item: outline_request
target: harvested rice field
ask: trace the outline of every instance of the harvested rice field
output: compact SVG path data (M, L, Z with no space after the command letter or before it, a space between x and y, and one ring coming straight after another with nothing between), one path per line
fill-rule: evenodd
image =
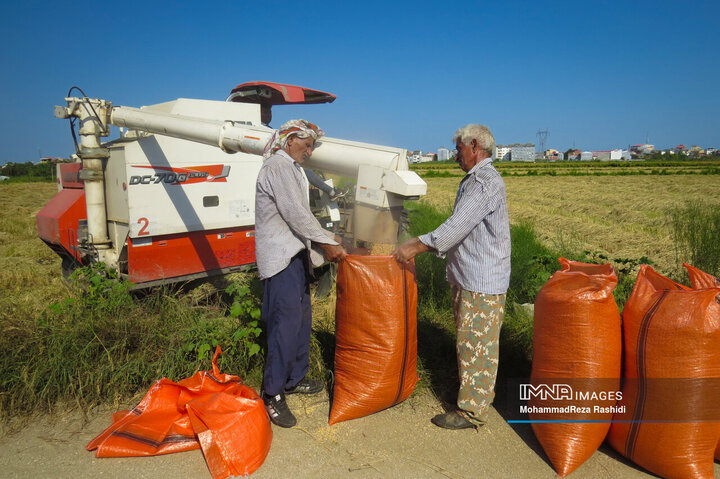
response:
M652 260L659 271L668 274L679 267L672 239L668 210L687 201L705 201L720 206L720 176L716 175L638 175L634 176L569 176L505 177L511 223L517 223L527 219L533 223L539 238L549 246L559 249L568 248L575 251L599 251L613 258L639 258L645 255ZM452 209L459 178L424 178L428 185L428 193L421 201L440 209Z

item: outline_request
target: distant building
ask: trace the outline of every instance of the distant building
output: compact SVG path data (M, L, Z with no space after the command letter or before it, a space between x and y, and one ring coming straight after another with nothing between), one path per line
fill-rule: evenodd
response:
M420 162L428 162L435 161L437 157L436 157L435 153L431 152L424 154L420 157Z
M639 144L630 146L630 152L633 158L636 158L643 155L650 154L654 152L654 145L648 144Z
M596 159L600 161L610 161L611 157L610 156L611 151L594 151L592 152L593 156L593 159Z
M577 149L573 149L568 152L568 156L566 159L570 161L576 161L580 160L580 156L582 152L582 150Z
M407 158L409 163L420 163L422 160L422 151L420 150L415 150L411 151L408 151Z
M517 162L517 161L526 162L535 162L535 145L531 143L527 143L525 144L515 144L509 145L511 150L510 155L510 161Z
M495 161L510 161L511 147L502 145L497 145L495 149Z
M544 153L544 158L548 160L549 161L560 161L564 160L564 153L559 151L555 149L547 149Z
M445 161L449 160L451 156L450 154L450 150L444 147L440 147L437 151L437 160L440 161Z
M594 157L593 154L593 152L589 151L582 151L580 157L580 161L592 161Z

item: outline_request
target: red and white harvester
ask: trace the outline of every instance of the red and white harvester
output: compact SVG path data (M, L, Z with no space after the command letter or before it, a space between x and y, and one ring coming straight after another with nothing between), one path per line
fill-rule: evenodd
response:
M55 116L79 124L78 162L59 165L57 194L37 215L38 236L63 258L63 272L99 260L141 288L251 268L255 260L254 229L254 202L256 177L262 164L263 149L275 130L261 124L261 111L277 104L332 102L334 95L295 86L262 82L239 84L225 102L183 98L138 109L112 105L110 101L85 97L66 97L67 106L55 106ZM426 194L426 185L418 175L408 170L407 152L403 149L323 137L305 167L356 180L354 206L345 230L357 241L395 243L403 200ZM341 220L337 204L321 193L322 224L332 231ZM102 144L101 137L109 137L109 125L120 127L120 137Z

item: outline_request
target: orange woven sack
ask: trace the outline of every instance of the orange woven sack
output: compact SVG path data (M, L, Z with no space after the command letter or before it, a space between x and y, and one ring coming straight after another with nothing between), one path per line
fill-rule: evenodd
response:
M686 263L682 265L687 269L693 289L699 289L716 287L720 287L720 278L718 278ZM715 459L720 461L720 443L719 441L715 454ZM714 308L720 315L720 304ZM720 303L720 298L716 298L716 303Z
M562 268L551 277L539 292L536 298L534 313L533 356L531 379L533 385L557 383L570 386L574 389L598 394L619 391L620 383L622 339L621 317L613 296L617 280L612 266L581 263L559 258ZM530 414L530 420L580 420L609 421L592 423L569 422L559 423L531 423L534 433L560 477L568 475L593 455L605 438L609 429L612 412L595 414L591 416L574 414ZM529 406L548 407L563 406L548 398L541 400L537 396L531 399ZM614 406L617 398L613 396L603 401L588 401L590 405Z
M152 456L201 448L212 476L217 479L240 475L249 475L262 464L269 450L272 437L271 427L262 400L254 390L244 385L239 377L220 373L216 360L221 352L218 346L212 361L213 371L200 371L193 376L176 383L165 378L156 382L138 405L131 411L120 411L112 415L113 424L85 446L87 450L96 450L96 457Z
M720 287L720 279L686 263L682 263L688 272L693 290L694 289L699 289Z
M337 281L335 376L333 400L329 421L330 425L341 421L363 417L399 403L409 396L417 383L417 326L416 322L417 292L414 264L401 265L391 256L368 256L348 255L339 267Z
M713 309L720 287L692 290L659 274L647 265L642 265L634 289L624 308L623 319L625 360L623 394L620 404L627 406L627 414L612 424L608 437L611 446L630 460L652 472L666 478L714 478L713 456L720 437L720 415L718 411L718 383L720 376L720 318Z

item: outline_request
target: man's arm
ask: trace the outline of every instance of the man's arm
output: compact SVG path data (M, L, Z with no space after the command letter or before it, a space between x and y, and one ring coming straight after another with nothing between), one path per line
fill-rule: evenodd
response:
M432 250L433 249L421 242L419 238L417 237L409 240L402 244L391 253L399 263L406 263L413 259L418 254Z
M492 195L483 184L477 182L469 185L454 210L452 215L435 230L421 237L414 238L404 243L392 253L399 262L406 263L419 253L430 251L434 251L442 256L450 249L461 242L489 213L493 211L495 202Z
M303 168L306 176L310 184L311 184L324 192L328 195L331 196L333 193L334 188L324 182L322 178L318 175L310 168Z
M340 262L344 260L347 254L346 251L342 245L318 244L323 251L326 259L332 262Z

